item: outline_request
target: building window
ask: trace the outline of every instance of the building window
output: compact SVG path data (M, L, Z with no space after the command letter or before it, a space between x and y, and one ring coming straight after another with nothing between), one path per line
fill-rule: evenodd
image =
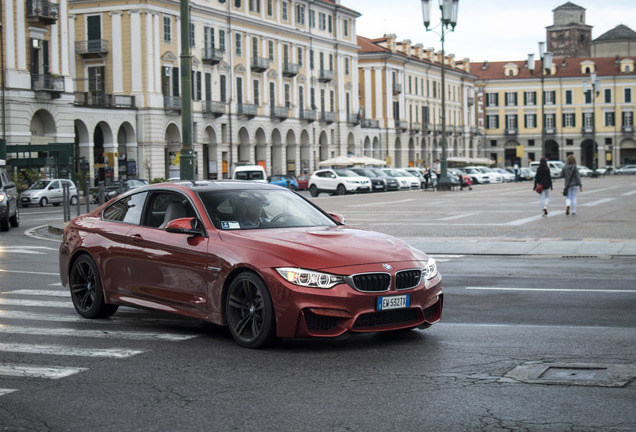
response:
M622 126L625 127L633 127L633 112L623 112L622 115Z
M615 126L615 113L613 112L605 112L605 126Z
M242 54L242 37L240 33L236 33L235 36L235 53L237 56L241 56Z
M209 55L210 53L210 49L214 49L215 45L214 32L214 28L205 26L207 27L204 27L204 47L205 55Z
M268 57L270 61L274 61L274 42L270 40L269 42L268 40Z
M350 73L350 61L348 57L346 57L345 60L345 75L347 75L347 77Z
M269 17L273 17L273 0L267 0L267 16Z
M195 25L196 24L192 23L190 25L190 47L195 47L196 35L195 29Z
M498 106L498 93L487 93L486 107L487 106L489 107L494 106ZM435 93L436 93L434 90L434 97L436 97Z
M344 35L345 37L349 37L349 21L350 20L346 19L343 21L343 25Z
M326 15L323 13L319 13L319 30L326 30Z
M528 142L528 146L530 147L534 147L535 145L535 140L533 139L529 139Z
M593 113L583 113L584 127L587 129L592 129L593 127Z
M313 49L309 51L310 63L310 69L314 70L314 53Z
M573 103L572 96L572 90L566 90L565 93L565 103L566 105L570 105Z
M486 116L487 122L487 128L490 129L498 129L499 127L499 119L497 115L488 115Z
M532 129L537 127L536 116L536 114L525 114L525 128L528 129Z
M301 4L296 4L296 24L304 26L305 24L305 6Z
M632 101L632 93L631 88L625 88L624 91L624 102L627 103L631 103Z
M585 98L585 103L587 104L591 104L592 102L592 92L591 90L587 90L584 94Z
M224 52L225 50L225 30L219 30L219 49Z
M611 93L611 89L605 89L604 92L604 102L607 103L611 103L612 101Z
M517 93L515 92L507 92L506 95L506 106L516 106L517 104Z
M490 140L490 146L493 147L497 147L497 141L495 140Z
M555 104L555 91L544 91L544 96L545 104L551 105Z
M314 10L310 10L309 13L309 23L311 28L315 28L316 24L315 16L315 12Z
M241 0L234 0L234 7L236 8L240 8L241 6Z
M555 118L555 114L553 113L548 113L550 114L545 114L545 128L548 129L554 129L556 126Z
M249 8L250 12L259 13L260 13L260 0L249 0Z
M333 19L332 15L329 15L328 18L328 32L331 33L332 33L332 19Z
M282 20L284 21L288 21L288 0L287 2L286 0L281 2L282 12Z
M517 128L517 115L515 114L509 114L507 115L506 116L506 125L507 129L512 130L516 130Z
M254 81L253 79L253 96L254 102L258 107L260 104L260 84L259 80L255 79Z
M563 116L563 127L568 128L572 128L576 126L575 123L575 114L573 113L564 113Z
M291 108L291 99L290 88L290 84L286 83L285 83L284 87L285 99L285 107L289 109Z
M223 102L227 102L227 78L225 75L221 75L220 78L220 101Z
M302 47L298 47L297 50L297 59L299 67L302 67L303 65L303 49Z
M171 17L167 16L163 16L163 38L165 43L171 43Z

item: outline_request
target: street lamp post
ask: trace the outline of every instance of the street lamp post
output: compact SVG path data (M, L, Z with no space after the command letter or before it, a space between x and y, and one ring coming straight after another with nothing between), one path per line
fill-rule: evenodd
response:
M446 91L445 82L445 53L444 49L445 35L448 31L454 31L457 22L458 4L459 0L439 0L439 5L441 12L441 17L439 34L441 42L441 112L442 134L441 141L442 153L440 167L440 178L438 179L437 190L446 191L451 189L451 185L450 180L447 175L447 156L446 151L447 147L446 136L446 118L445 95ZM424 25L427 31L433 31L436 27L429 29L431 14L431 0L421 0Z
M546 131L545 101L544 78L545 75L550 75L552 68L552 53L544 51L545 42L538 42L541 67L540 75L541 89L541 149L546 157L545 135ZM527 67L532 75L534 72L534 54L529 54L528 58Z
M598 77L594 71L590 76L589 80L583 80L583 90L586 95L591 89L592 108L592 136L593 164L592 168L594 172L598 169L598 146L596 142L596 120L595 101L596 97L600 94L600 80L596 78Z

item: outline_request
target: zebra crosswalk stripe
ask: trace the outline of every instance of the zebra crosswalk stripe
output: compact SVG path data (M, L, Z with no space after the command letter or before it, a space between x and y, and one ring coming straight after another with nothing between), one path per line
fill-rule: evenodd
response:
M45 366L37 366L21 364L0 364L0 375L6 376L23 377L38 378L59 379L79 373L88 369L89 368L75 367Z
M126 358L143 353L143 350L108 348L99 349L95 348L82 348L65 345L45 345L31 344L9 343L0 343L0 352L9 352L31 354L42 354L49 355L72 356L94 357L107 358Z
M83 330L67 328L46 328L34 327L12 326L0 326L0 334L44 335L51 336L103 338L131 339L134 340L154 340L177 341L189 340L196 337L196 335L179 334L171 333L161 333L126 331L94 330Z

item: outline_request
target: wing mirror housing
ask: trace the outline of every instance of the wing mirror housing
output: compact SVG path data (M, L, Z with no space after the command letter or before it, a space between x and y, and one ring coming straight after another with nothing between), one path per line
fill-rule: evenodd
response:
M204 236L204 231L200 228L198 219L194 217L188 218L181 218L172 220L167 223L164 229L168 232L173 233L182 234L186 234L194 236Z

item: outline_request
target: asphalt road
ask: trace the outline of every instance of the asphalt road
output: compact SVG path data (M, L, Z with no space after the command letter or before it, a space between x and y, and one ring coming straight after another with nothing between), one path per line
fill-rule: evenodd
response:
M442 322L426 330L342 337L334 340L284 340L269 350L249 350L237 347L226 329L156 312L122 308L109 320L91 321L78 318L57 275L57 237L34 228L61 221L60 208L25 208L20 228L0 234L0 431L228 431L425 431L430 430L453 431L630 431L635 430L636 326L636 257L627 255L565 256L551 254L527 256L510 255L434 254L444 277L445 307ZM418 191L316 198L321 207L344 214L350 223L395 234L425 249L427 238L474 242L496 239L503 245L517 241L554 240L554 244L591 240L634 241L634 178L610 178L585 180L576 218L563 215L562 197L555 197L549 217L538 216L538 199L528 184L476 186L472 191L440 193Z

